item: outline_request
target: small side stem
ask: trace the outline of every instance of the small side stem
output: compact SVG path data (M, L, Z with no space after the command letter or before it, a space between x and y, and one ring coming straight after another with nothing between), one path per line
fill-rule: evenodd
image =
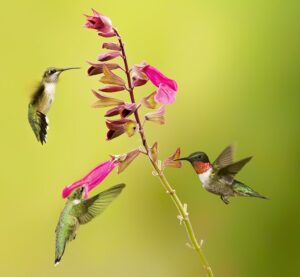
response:
M211 268L198 242L193 229L186 207L182 203L175 191L168 181L163 172L158 166L151 158L150 152L145 134L142 123L139 116L138 110L136 110L134 114L137 123L139 128L139 133L141 137L142 143L144 147L149 160L157 174L163 186L166 191L170 196L174 203L179 213L180 217L184 223L189 239L193 247L198 254L202 265L208 277L213 277L213 273ZM122 58L123 58L128 85L128 89L130 97L132 103L136 103L133 90L129 68L126 54L124 45L121 37L116 29L114 29L118 39L122 54Z

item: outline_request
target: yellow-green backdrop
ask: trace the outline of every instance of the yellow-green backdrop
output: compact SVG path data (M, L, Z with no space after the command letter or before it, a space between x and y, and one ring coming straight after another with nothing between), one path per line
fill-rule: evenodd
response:
M299 1L203 1L199 0L99 1L15 1L1 2L0 30L1 34L0 54L1 58L1 195L0 272L1 276L160 276L204 276L196 254L185 245L187 239L183 226L179 225L175 208L158 181L151 173L151 168L146 159L141 157L121 175L113 173L93 194L121 181L127 184L126 190L107 211L93 222L81 228L75 241L69 244L60 265L54 268L54 229L64 203L60 195L62 187L81 177L110 154L125 152L139 145L138 135L129 140L125 135L110 142L105 141L104 111L89 108L94 99L89 90L99 86L97 78L88 78L86 74L88 60L92 61L100 51L102 39L93 31L82 28L85 20L83 16L93 7L111 17L126 42L130 65L145 60L179 82L179 91L176 103L167 107L167 124L163 126L149 125L146 129L150 142L159 141L161 158L167 156L180 146L184 155L197 150L205 150L213 159L229 143L237 144L237 159L252 154L254 158L239 175L240 179L271 199L267 201L256 199L233 199L229 206L224 205L217 197L204 191L197 177L186 163L181 170L169 169L166 174L181 198L187 203L197 236L204 241L204 250L217 276L297 276L299 260L299 203L300 187L298 179L299 149ZM50 126L47 145L41 146L36 140L27 121L27 103L44 70L48 66L81 66L83 70L64 73L58 86L55 103L49 114ZM149 85L135 92L138 98L152 92L154 88Z

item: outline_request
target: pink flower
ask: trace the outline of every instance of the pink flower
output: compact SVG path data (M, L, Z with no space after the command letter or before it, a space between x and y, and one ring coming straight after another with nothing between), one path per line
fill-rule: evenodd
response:
M158 90L154 97L155 101L156 101L162 104L171 104L175 101L176 95L178 88L177 84L175 80L170 79L164 75L157 69L154 67L150 65L145 65L142 70L153 84L157 87L158 87Z
M84 177L70 185L65 187L62 192L62 197L65 198L69 196L72 191L80 187L84 187L84 198L87 199L88 197L88 193L93 189L106 178L109 173L118 165L118 161L114 160L116 159L112 159L102 163L96 167Z
M85 25L86 28L89 28L97 30L99 35L106 37L116 36L112 26L112 21L108 17L101 14L96 11L97 10L92 9L93 13L93 15L91 16L86 15L87 19L87 21Z

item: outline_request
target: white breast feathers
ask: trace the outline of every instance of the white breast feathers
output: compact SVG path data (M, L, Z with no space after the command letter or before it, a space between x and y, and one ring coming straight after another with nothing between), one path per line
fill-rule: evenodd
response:
M208 170L203 173L199 174L198 173L199 178L203 185L203 187L204 187L208 185L210 180L210 176L211 174L213 169L211 168L208 169Z

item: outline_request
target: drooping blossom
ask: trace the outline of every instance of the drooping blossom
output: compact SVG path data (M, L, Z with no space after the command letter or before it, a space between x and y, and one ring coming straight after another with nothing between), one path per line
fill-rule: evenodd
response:
M119 161L118 168L118 174L119 174L125 170L139 155L142 152L138 149L135 149L127 153L121 155L115 156L112 157Z
M84 198L87 199L88 197L88 193L103 181L111 172L118 164L118 161L114 159L111 159L100 164L87 174L86 176L70 185L65 187L62 192L62 197L65 198L69 196L72 191L80 187L84 187Z
M156 93L156 91L147 96L141 99L141 104L150 109L154 109L156 108L158 104L155 100L154 98Z
M143 62L144 63L134 65L132 69L132 78L134 87L142 86L143 85L147 83L148 79L147 75L143 72L144 67L148 65L147 64Z
M110 70L112 70L120 68L120 66L118 64L114 63L101 63L99 64L88 62L91 66L89 67L88 72L87 70L89 76L97 75L98 74L102 74L104 69L104 67L106 67Z
M154 99L158 102L162 104L172 104L175 100L178 88L176 81L169 78L162 74L159 70L154 67L150 65L146 65L142 70L153 84L157 87L158 87L157 93L155 94Z
M165 110L164 106L161 106L160 108L152 112L146 114L145 116L145 120L150 121L163 125L165 123L165 119L164 114L165 116Z
M135 121L129 119L123 118L122 119L116 120L107 120L106 123L107 128L109 129L107 133L107 140L111 140L125 133L130 137L134 135L136 131L137 125Z
M124 103L124 101L119 99L108 97L100 93L93 90L92 91L94 95L95 95L98 100L91 106L95 108L100 108L107 107L123 105Z
M109 110L105 113L105 117L110 117L114 116L119 115L123 118L127 117L134 113L136 111L137 107L138 106L134 103L126 103L122 105L120 105Z
M95 10L93 9L92 8L93 14L94 15L90 16L86 15L87 19L86 24L85 22L85 27L88 28L97 30L98 34L104 37L111 37L115 36L115 32L114 32L111 19L106 16L101 14Z
M180 148L177 148L174 154L169 157L165 160L164 160L162 165L164 169L166 167L181 168L182 164L180 160L179 161L180 155Z

